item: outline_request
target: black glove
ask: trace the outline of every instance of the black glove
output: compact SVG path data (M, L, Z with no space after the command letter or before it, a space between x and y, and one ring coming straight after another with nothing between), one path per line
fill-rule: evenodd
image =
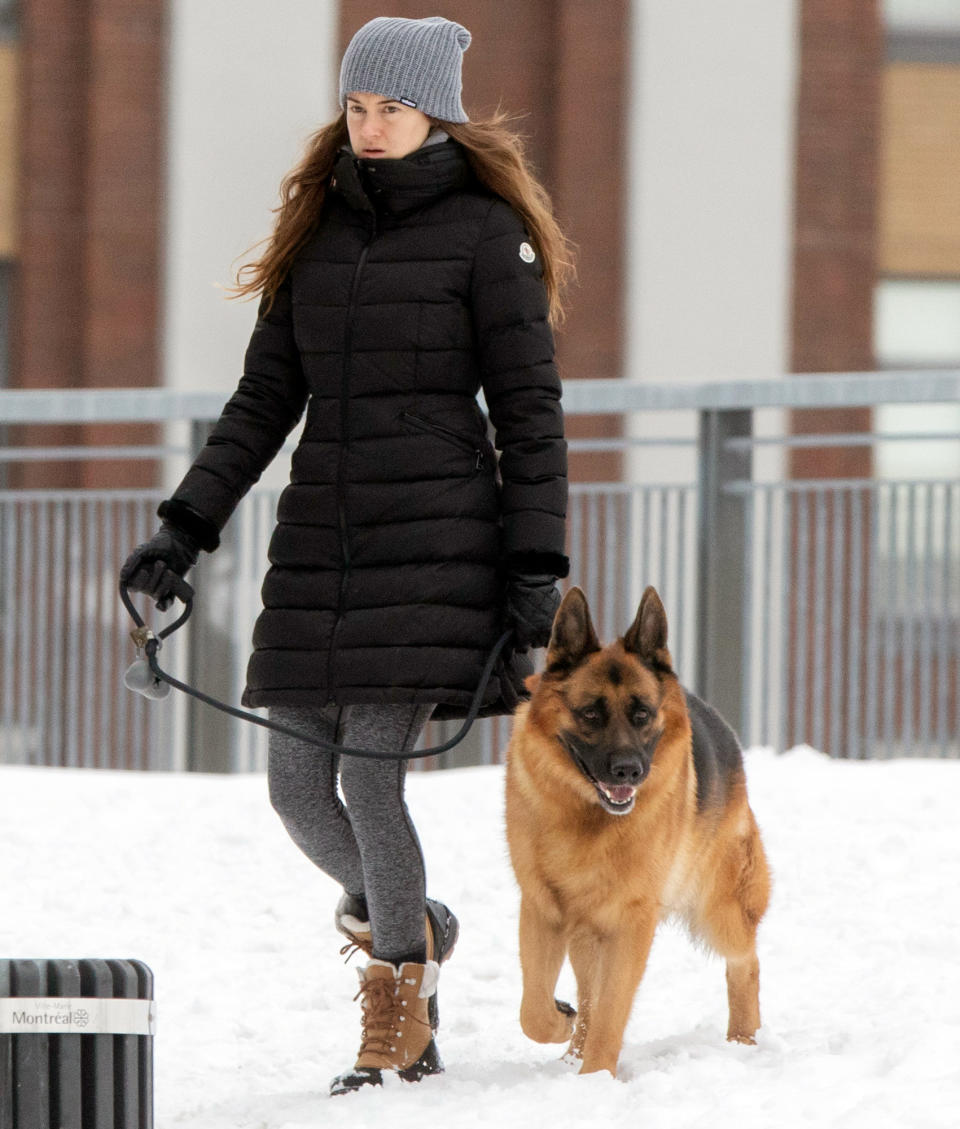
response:
M164 521L157 533L148 541L137 547L130 555L121 569L120 580L132 591L145 593L155 600L159 611L167 611L176 597L185 602L193 597L194 590L182 577L196 564L200 547L191 535L168 522Z
M561 595L556 586L556 576L543 574L532 575L512 573L508 575L505 602L506 625L514 629L515 650L523 651L530 647L545 647L550 638L554 617L561 601Z

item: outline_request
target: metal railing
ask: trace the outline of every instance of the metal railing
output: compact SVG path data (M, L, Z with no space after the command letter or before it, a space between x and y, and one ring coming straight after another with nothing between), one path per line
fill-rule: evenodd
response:
M960 371L822 375L761 381L666 386L607 381L567 381L564 402L568 416L620 416L621 437L572 441L572 452L613 449L621 455L615 482L572 480L569 519L570 580L586 590L601 636L611 638L628 627L645 584L656 584L667 607L675 663L684 682L717 705L747 742L783 749L804 742L836 756L960 755L960 474L917 471L890 477L796 479L786 473L787 454L797 447L867 446L872 452L920 439L950 453L949 466L960 468L960 427L939 406L960 403ZM110 489L0 489L0 763L247 771L264 766L265 734L175 695L152 703L123 689L122 673L134 656L115 584L121 561L154 530L156 505L182 473L224 403L222 394L123 389L80 391L0 391L0 469L37 461L163 458L167 487L135 490L124 485L122 468ZM239 700L279 487L264 485L252 491L228 526L219 552L203 557L194 574L198 598L190 629L172 638L160 661L174 673L233 703ZM920 434L792 435L780 409L870 407L912 403L930 404L934 425ZM131 422L162 424L162 441L148 447L14 445L1 439L8 425L106 425ZM506 743L509 722L492 718L479 724L466 747L440 760L447 764L497 761ZM448 734L451 723L436 723L424 737L431 744Z

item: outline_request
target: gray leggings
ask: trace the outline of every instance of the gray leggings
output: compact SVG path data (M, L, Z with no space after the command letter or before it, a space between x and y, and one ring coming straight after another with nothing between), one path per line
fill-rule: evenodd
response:
M403 797L407 760L377 760L331 755L298 739L270 731L268 781L271 802L295 843L315 865L339 882L347 893L365 896L370 917L375 957L395 962L422 954L425 944L425 871L422 850ZM345 746L388 752L411 751L434 708L430 705L368 704L338 708L272 707L269 718L288 726ZM345 805L339 799L337 787L338 771Z

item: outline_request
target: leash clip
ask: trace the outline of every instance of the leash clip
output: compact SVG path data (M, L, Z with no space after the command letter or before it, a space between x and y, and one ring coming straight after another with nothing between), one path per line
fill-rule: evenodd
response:
M142 658L143 654L146 650L149 643L152 641L156 641L156 651L162 647L162 642L149 627L143 624L130 632L130 636L133 641L136 648L138 658Z

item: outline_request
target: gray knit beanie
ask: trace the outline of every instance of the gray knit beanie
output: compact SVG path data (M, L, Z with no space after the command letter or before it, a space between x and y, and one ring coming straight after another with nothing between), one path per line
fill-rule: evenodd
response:
M382 95L418 109L429 116L445 121L460 123L470 121L461 104L461 70L463 54L471 42L470 32L460 24L437 16L418 19L379 17L371 20L355 33L344 55L340 70L339 103L344 108L347 95L356 91Z

